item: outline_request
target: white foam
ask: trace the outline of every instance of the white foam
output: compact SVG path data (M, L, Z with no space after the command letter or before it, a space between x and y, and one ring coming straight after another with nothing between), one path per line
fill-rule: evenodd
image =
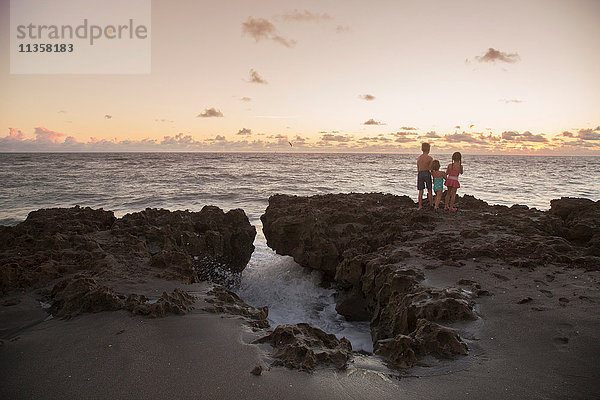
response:
M274 251L267 247L264 237L259 234L255 243L256 248L250 261L243 273L238 293L247 303L256 307L267 305L269 309L269 323L273 326L305 322L311 323L329 333L335 334L338 338L345 337L352 343L353 350L360 350L372 352L372 346L369 323L365 322L348 322L335 311L335 290L317 286L321 280L320 272L310 271L295 263L291 257L277 255Z

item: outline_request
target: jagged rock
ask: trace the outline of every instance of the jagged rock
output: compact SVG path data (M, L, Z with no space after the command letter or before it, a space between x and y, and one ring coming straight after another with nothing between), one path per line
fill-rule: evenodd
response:
M425 319L420 319L417 324L416 330L411 334L418 344L418 353L422 355L434 355L443 358L452 358L457 355L467 355L467 346L460 338L456 330L451 328L442 326L438 324Z
M50 294L51 305L48 311L59 318L71 318L82 313L94 313L104 311L114 311L122 309L128 310L135 314L147 315L152 318L163 317L168 313L181 315L191 311L196 300L195 297L177 288L171 293L163 292L162 296L154 303L150 303L144 295L132 294L128 296L117 294L112 288L98 284L96 280L90 277L82 276L78 276L63 280L54 286Z
M180 280L186 283L197 282L199 272L207 277L217 268L238 275L247 264L254 249L253 243L256 231L242 210L232 210L226 213L214 206L206 206L199 212L148 209L116 219L113 212L80 207L47 209L31 212L25 221L13 227L0 226L0 294L19 288L44 286L65 275L84 271L97 272L111 270L129 276L133 273L146 274L150 271L159 277Z
M50 296L52 300L49 310L53 315L63 318L70 318L82 313L94 313L104 311L113 311L121 309L123 305L117 294L114 290L106 286L99 285L93 278L87 277L76 277L76 278L64 280L55 285L52 290Z
M346 338L338 339L332 334L328 334L313 325L305 323L288 325L280 325L270 334L255 341L255 343L269 343L273 348L272 356L277 359L272 365L308 371L312 371L318 366L332 366L339 369L345 369L352 352L352 348L350 343Z
M465 292L454 288L442 289L427 289L419 290L416 286L410 293L396 293L379 301L378 307L374 313L371 325L372 336L374 341L397 336L398 334L409 335L417 329L418 322L422 319L429 321L452 322L464 320L476 320L473 310L473 303Z
M182 315L187 313L194 309L192 305L196 302L197 298L177 288L171 293L163 292L162 296L154 303L148 303L144 296L140 297L136 305L132 294L128 297L125 308L129 309L134 315L136 314L147 315L152 318L164 317L166 314L170 313L178 315Z
M69 273L73 273L83 270L97 271L106 266L105 255L102 249L90 236L91 232L110 229L115 219L113 212L77 207L69 209L44 209L31 212L25 221L13 227L0 226L0 293L19 288L40 286Z
M394 367L404 369L414 366L418 360L415 351L417 347L413 338L406 335L399 334L393 337L376 341L373 348L374 353L387 358Z
M369 195L353 194L328 195L309 197L278 195L272 196L269 200L269 206L261 219L268 246L276 250L279 254L290 255L301 265L322 271L333 280L338 265L342 259L342 255L346 249L358 246L366 247L372 251L394 239L402 240L402 233L392 221L400 217L401 210L408 206L414 206L414 202L406 196L399 197L385 194L374 193ZM420 221L410 221L414 224L420 224Z
M551 208L549 212L550 217L546 219L545 224L547 231L552 234L563 237L574 244L587 247L586 253L590 255L600 255L600 250L598 250L600 241L600 201L593 201L588 199L563 197L560 199L551 201Z
M379 355L386 357L395 368L409 368L418 363L418 359L427 355L431 355L441 358L446 358L450 359L459 355L466 355L468 349L455 330L424 319L419 319L416 324L416 329L408 335L399 334L394 337L376 341L374 345L374 352Z
M237 294L223 286L219 285L216 285L207 293L208 297L204 300L212 305L204 308L205 311L216 313L223 313L242 316L250 325L259 328L267 328L270 326L267 320L268 314L268 306L257 308L253 307L244 302Z

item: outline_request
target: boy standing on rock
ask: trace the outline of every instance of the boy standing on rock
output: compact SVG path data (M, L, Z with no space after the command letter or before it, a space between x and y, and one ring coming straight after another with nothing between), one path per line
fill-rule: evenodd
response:
M428 199L430 206L433 206L432 189L432 182L430 170L433 159L429 154L430 150L430 143L422 143L422 150L423 154L419 156L417 160L418 176L417 180L418 198L418 210L422 209L422 197L424 188L427 187L428 191Z

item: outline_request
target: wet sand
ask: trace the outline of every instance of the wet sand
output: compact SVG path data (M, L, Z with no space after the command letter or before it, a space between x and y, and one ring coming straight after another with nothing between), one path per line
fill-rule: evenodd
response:
M210 399L267 398L319 399L376 398L446 399L451 398L527 398L531 399L594 398L600 395L600 367L596 361L600 355L597 273L572 270L557 273L554 281L541 286L553 294L551 298L538 287L536 271L529 276L521 271L504 271L505 280L467 265L460 269L439 269L426 271L427 281L434 286L461 277L474 277L494 294L480 299L477 311L483 322L473 334L478 351L459 371L448 372L441 368L416 368L399 378L380 372L358 368L351 363L346 371L322 369L309 373L278 367L268 369L267 349L249 343L261 333L253 332L241 317L208 313L201 310L204 303L201 299L195 305L195 310L186 315L152 319L122 311L83 314L69 320L52 319L16 332L16 327L29 325L45 314L32 298L25 296L19 305L1 307L0 320L6 339L0 347L0 397L7 399L90 398L202 398ZM155 289L156 293L168 286L177 286L202 297L210 284L181 285L173 282ZM559 298L572 298L579 293L587 297L561 305ZM259 364L266 368L260 377L249 372ZM140 289L151 293L152 281ZM516 304L525 297L532 297L532 302Z

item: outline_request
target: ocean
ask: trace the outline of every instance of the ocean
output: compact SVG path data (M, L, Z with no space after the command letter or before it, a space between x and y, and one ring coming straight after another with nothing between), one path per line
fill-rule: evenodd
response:
M261 228L260 218L267 206L269 196L276 194L308 195L355 192L378 192L407 195L416 200L416 155L384 154L221 153L0 153L0 225L13 225L25 219L29 212L40 208L86 206L114 211L117 217L149 207L198 211L205 205L216 205L225 210L242 207L257 230L256 249L248 266L243 273L238 293L249 303L255 306L269 305L271 324L310 322L331 333L349 338L355 350L372 350L368 323L348 323L335 312L335 290L319 287L319 274L301 269L291 258L277 255L267 247ZM470 194L491 204L522 204L544 210L550 208L550 200L564 196L600 199L600 157L568 157L463 155L464 173L458 195ZM445 167L451 160L450 154L431 154Z

